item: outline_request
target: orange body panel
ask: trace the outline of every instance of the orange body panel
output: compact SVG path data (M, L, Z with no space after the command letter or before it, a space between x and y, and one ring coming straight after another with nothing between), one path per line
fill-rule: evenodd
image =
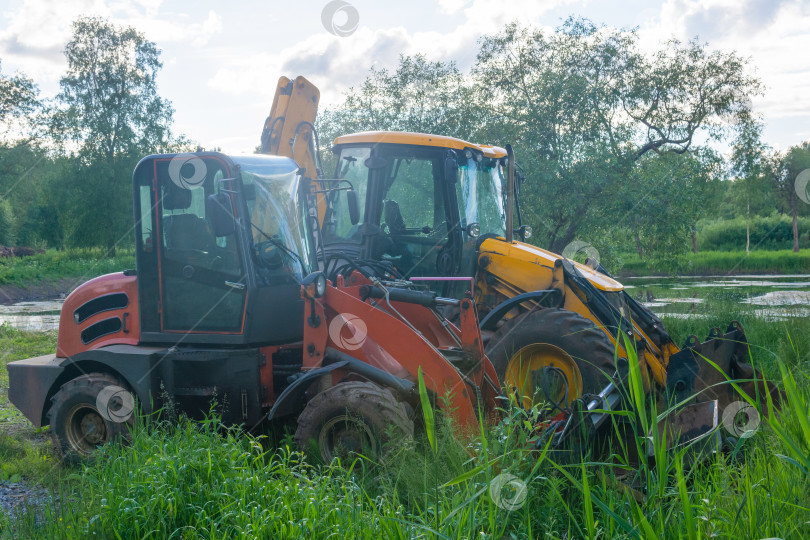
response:
M90 350L113 344L138 345L140 338L137 280L136 276L127 276L122 273L112 273L95 278L79 286L66 299L61 312L56 355L60 357L69 357L84 351ZM90 301L114 293L124 293L127 297L127 304L123 307L95 312L83 321L77 323L73 315ZM121 323L120 329L95 338L87 342L82 340L82 332L107 319L117 318Z
M477 425L474 396L464 378L480 383L484 374L499 388L499 382L490 361L483 354L477 322L472 336L450 324L447 328L436 324L437 319L431 310L417 305L398 302L391 303L420 333L416 332L386 306L382 309L360 299L359 286L369 283L355 274L351 281L359 285L344 286L340 277L337 287L328 286L324 297L315 301L318 325L314 327L305 320L304 349L304 369L319 368L326 347L331 347L394 375L416 382L421 366L427 388L439 397L450 396L447 405L461 425L469 429ZM461 343L461 349L478 357L477 366L466 373L459 372L436 348L458 346L451 334L455 334ZM493 404L487 395L482 407L491 408ZM311 309L308 305L305 317L309 318ZM471 302L468 309L473 309Z

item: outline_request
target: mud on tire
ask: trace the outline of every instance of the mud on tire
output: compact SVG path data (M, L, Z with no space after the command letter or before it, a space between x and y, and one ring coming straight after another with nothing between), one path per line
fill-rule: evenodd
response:
M375 459L383 455L386 443L402 438L412 438L414 431L414 424L409 414L407 405L396 398L392 391L370 382L351 381L338 384L325 390L310 400L299 417L294 439L299 449L305 452L314 451L325 463L329 463L336 457L351 460L353 455L361 454Z
M96 447L106 444L117 439L128 439L130 427L134 424L135 401L133 396L122 382L112 375L100 373L90 373L66 382L52 398L48 416L54 449L62 460L73 463L91 458Z
M487 343L486 352L502 382L512 355L525 346L536 343L547 343L561 348L573 358L582 376L583 393L599 393L609 382L609 378L614 372L614 348L606 334L591 321L571 311L550 308L521 315L503 324Z

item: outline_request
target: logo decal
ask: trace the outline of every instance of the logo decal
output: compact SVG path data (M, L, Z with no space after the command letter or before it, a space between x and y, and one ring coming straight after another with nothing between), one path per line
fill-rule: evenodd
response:
M367 336L367 324L359 317L349 313L340 314L330 322L328 331L331 340L343 349L350 351L360 349L363 345Z

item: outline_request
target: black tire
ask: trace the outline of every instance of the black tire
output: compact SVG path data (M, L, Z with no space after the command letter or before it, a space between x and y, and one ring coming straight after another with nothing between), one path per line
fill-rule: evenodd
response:
M369 382L351 381L332 386L317 395L309 401L298 419L298 424L294 438L299 449L305 452L317 449L317 454L325 463L329 463L338 456L342 461L351 460L353 454L362 454L373 459L381 457L389 440L413 438L414 425L405 403L397 399L391 390Z
M485 351L491 361L502 384L504 384L507 367L514 354L527 345L536 344L549 344L560 348L572 357L582 377L582 392L572 392L580 395L569 395L569 401L584 393L599 393L608 383L615 370L614 363L614 348L606 334L592 322L576 313L570 311L549 308L525 314L508 321L499 328L489 341Z
M48 416L54 447L63 461L74 463L90 459L97 447L118 439L128 439L130 427L134 424L136 405L133 395L120 380L108 374L98 373L90 373L66 382L52 398L52 403Z

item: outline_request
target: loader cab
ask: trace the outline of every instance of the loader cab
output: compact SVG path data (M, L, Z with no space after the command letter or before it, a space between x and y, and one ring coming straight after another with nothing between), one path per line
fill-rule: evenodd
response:
M325 220L323 236L326 254L344 251L352 245L361 258L388 261L407 277L424 277L475 276L476 243L482 234L504 236L506 219L506 182L504 169L505 151L496 147L476 145L448 137L410 133L370 132L340 137L335 142L334 150L337 155L336 177L350 180L364 204L361 223L349 226L347 203L338 197L329 203L334 207L332 224ZM436 282L431 285L441 295L459 297L470 285L459 282Z
M300 296L300 282L310 269L310 239L306 233L303 205L299 204L300 176L297 165L290 159L273 156L227 156L214 151L150 156L141 160L134 172L134 192L136 251L142 343L262 345L297 341L302 335L303 305Z

